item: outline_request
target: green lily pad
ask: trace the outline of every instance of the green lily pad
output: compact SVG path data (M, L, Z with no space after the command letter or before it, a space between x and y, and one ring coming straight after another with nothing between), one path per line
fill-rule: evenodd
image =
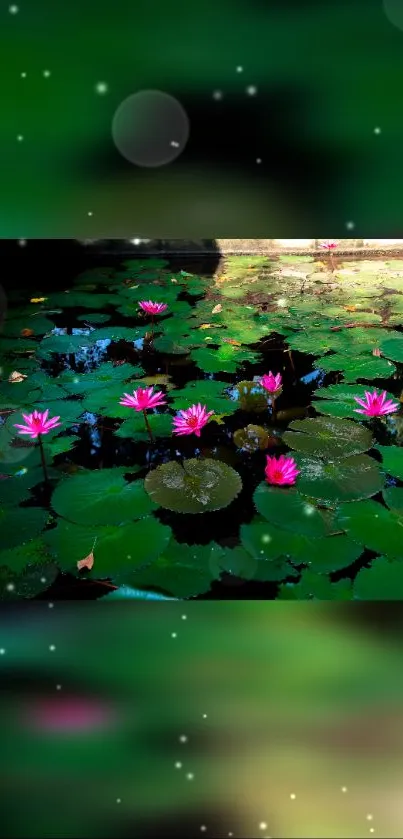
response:
M229 505L242 489L242 482L238 473L228 465L220 461L206 458L201 460L193 459L185 461L183 466L175 461L162 464L155 469L149 472L145 480L145 488L154 502L172 511L184 513L200 513L220 509Z
M187 355L191 350L191 346L184 341L181 343L168 336L162 336L155 339L153 343L155 350L164 354L171 355Z
M77 320L80 322L86 322L92 324L99 324L108 322L112 316L110 314L99 312L95 312L93 313L78 315Z
M39 358L46 359L51 358L53 353L62 354L74 354L83 348L91 346L94 342L94 334L88 334L76 335L63 334L59 335L51 335L48 337L44 337L38 346L37 354Z
M233 436L233 440L236 446L248 452L253 452L259 450L265 450L268 446L268 432L261 426L260 426L250 424L244 428L236 430Z
M234 413L239 407L224 391L229 387L228 383L218 381L211 379L197 380L189 383L183 388L171 394L175 410L180 410L188 408L191 404L205 404L209 410L213 410L217 413L228 414Z
M8 507L0 509L0 520L1 546L2 550L6 549L10 549L22 544L35 537L42 531L46 524L48 519L48 512L38 507L18 507L12 508Z
M336 525L342 530L353 540L373 551L397 558L403 558L403 519L377 502L371 501L363 501L359 503L342 504L337 514Z
M140 518L149 514L155 507L145 490L143 481L136 480L129 483L123 478L126 472L131 471L134 467L116 468L96 470L75 475L64 478L57 487L52 496L52 505L54 510L64 518L77 524L94 525L107 525L118 524Z
M63 436L49 441L45 446L45 454L48 453L50 457L54 457L61 454L65 453L69 451L80 441L80 437L77 435L70 435L66 436Z
M231 548L223 548L222 553L218 560L218 569L219 573L225 572L232 576L247 580L251 580L255 578L257 569L257 561L255 557L241 545Z
M315 456L321 456L329 458L338 458L361 453L371 448L372 442L371 432L365 427L351 421L338 418L330 418L320 417L293 421L289 427L293 430L284 432L283 439L286 444L295 450Z
M240 532L241 543L243 547L256 561L256 567L252 578L262 581L279 581L291 577L297 577L298 573L289 561L295 552L298 541L298 536L292 533L278 528L271 524L258 520L254 520L249 524L241 525Z
M352 382L361 379L367 379L372 380L378 378L388 378L392 375L396 368L391 362L379 357L363 355L351 358L347 357L343 354L332 354L320 359L315 362L314 366L325 371L341 371L346 381Z
M382 468L389 474L403 481L403 448L396 446L384 446L378 445L376 447L382 456Z
M403 565L401 561L391 560L384 556L382 556L373 560L370 567L361 569L358 573L354 581L354 599L375 601L380 600L403 600Z
M331 505L341 501L351 501L368 498L380 491L383 487L384 481L376 461L367 455L356 455L332 462L325 462L320 459L301 455L297 453L294 458L301 472L298 478L298 486L300 493L312 498L315 498Z
M131 411L131 416L123 422L121 426L114 432L115 436L126 438L131 438L140 441L149 440L149 435L145 425L144 417L142 412ZM158 437L171 437L172 433L172 418L171 414L148 413L147 417L153 436Z
M140 366L136 366L126 363L122 365L114 366L112 362L106 362L100 365L98 369L89 373L79 374L72 371L64 371L58 376L57 381L69 392L73 394L78 395L90 393L106 386L125 382L130 379L142 375L143 371Z
M175 539L172 539L165 551L153 564L144 569L137 572L130 577L130 584L144 588L153 588L178 598L187 598L194 597L209 591L213 579L219 576L219 560L223 553L223 549L214 542L206 545L189 545L182 543L177 543Z
M235 399L239 404L240 409L247 412L261 413L268 410L271 401L268 393L259 383L252 381L241 381L232 388L231 392L231 398Z
M56 527L46 530L42 537L48 551L55 561L60 569L64 571L74 572L78 562L90 554L97 542L101 537L106 528L82 526L70 522L63 519L59 519Z
M94 565L90 575L94 578L108 576L113 580L128 584L132 573L136 569L153 563L165 550L171 538L172 532L168 526L162 524L151 515L134 522L116 527L105 529L94 549Z
M369 387L358 384L356 385L351 385L340 383L323 388L319 388L315 393L315 400L312 404L318 412L329 415L342 418L351 418L357 420L362 417L354 410L360 408L359 404L355 401L355 397L365 400L365 392ZM387 392L387 398L395 401L395 397ZM317 397L321 401L316 401Z
M388 358L399 363L403 363L403 337L396 335L392 337L385 338L380 342L379 347L384 355Z
M329 536L324 538L317 538L301 537L294 551L294 557L297 564L301 563L309 565L312 571L316 574L329 574L348 567L357 560L363 551L362 545L356 543L343 534Z
M44 542L40 539L33 539L23 544L19 544L0 551L0 568L5 567L9 568L14 574L18 574L29 566L36 564L43 564L48 558ZM49 580L46 584L50 585L53 580Z
M323 536L331 531L331 523L328 513L319 509L300 495L298 491L294 489L273 487L262 481L255 490L253 497L256 508L261 515L271 523L294 533L317 537Z
M228 373L235 372L238 367L246 361L256 362L258 355L250 350L227 343L223 343L217 350L205 347L192 351L192 357L195 362L204 372L211 373L225 372Z
M278 599L297 600L351 600L353 596L352 589L352 584L350 580L341 580L335 584L327 578L308 569L302 573L299 583L293 584L287 584L280 586Z
M403 516L403 488L399 487L389 487L383 490L383 495L385 502L389 508L391 510L399 515Z

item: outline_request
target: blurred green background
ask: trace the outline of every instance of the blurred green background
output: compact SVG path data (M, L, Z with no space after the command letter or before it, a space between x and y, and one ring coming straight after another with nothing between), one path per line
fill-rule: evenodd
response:
M403 61L403 11L400 0L305 0L230 0L195 2L142 0L129 4L123 0L82 0L56 4L50 0L17 0L17 5L1 4L0 45L2 58L0 139L2 156L1 193L3 238L66 237L211 237L319 236L323 237L402 235L401 202L403 171L401 164L402 117L400 104ZM116 149L110 132L113 116L120 103L138 90L160 89L178 98L190 120L190 139L182 155L169 165L150 169L129 164Z
M2 609L0 616L0 774L0 835L12 837L188 837L332 837L402 837L403 831L401 780L403 716L402 617L393 605L348 609L336 604L268 604L264 602L67 604L46 602Z

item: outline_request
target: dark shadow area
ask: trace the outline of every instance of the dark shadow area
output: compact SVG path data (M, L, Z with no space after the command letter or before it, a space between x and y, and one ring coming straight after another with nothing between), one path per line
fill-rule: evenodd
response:
M170 257L170 265L173 271L203 272L204 276L213 276L222 258L215 239L200 240L192 244L189 240L152 240L139 246L131 244L129 240L116 239L95 241L89 244L73 239L40 239L22 240L2 239L0 243L0 256L3 265L7 265L7 269L2 272L1 285L6 293L12 290L27 290L60 291L70 287L75 278L82 272L107 265L110 269L116 269L122 261L150 256L157 258Z
M233 816L229 815L226 819L214 812L206 812L194 811L186 814L180 813L162 818L155 817L151 820L136 819L135 821L118 819L110 827L110 832L104 835L113 836L117 839L131 839L135 837L141 839L194 839L205 836L216 838L232 836L228 831L228 825L233 824ZM235 830L233 835L238 835Z

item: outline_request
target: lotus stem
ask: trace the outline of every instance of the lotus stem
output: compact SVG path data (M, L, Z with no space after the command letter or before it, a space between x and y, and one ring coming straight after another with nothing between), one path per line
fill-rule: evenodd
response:
M153 341L154 335L154 315L151 315L151 341Z
M273 421L275 420L276 412L276 399L274 398L272 398L272 417Z
M143 412L146 428L150 438L151 443L153 443L153 445L155 441L154 439L150 425L148 420L147 415L145 410L143 410Z
M292 369L295 374L295 368L293 359L292 354L292 350L288 350L288 353Z
M44 451L43 447L42 436L40 433L38 436L38 440L40 449L42 465L44 475L44 479L46 483L49 483L49 479L46 464Z
M333 257L333 253L330 251L329 250L330 263L331 267L331 271L334 272L335 268Z

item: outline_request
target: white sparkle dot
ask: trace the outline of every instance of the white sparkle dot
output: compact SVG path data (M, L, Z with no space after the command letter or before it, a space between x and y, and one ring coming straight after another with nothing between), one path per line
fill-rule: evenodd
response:
M295 800L296 796L295 794L290 794L290 798L293 800Z
M170 143L171 147L178 148L179 148L179 144L180 145L177 141L173 140Z
M96 92L101 95L107 94L108 90L108 85L104 82L98 82L95 87Z
M51 74L52 73L48 70L44 70L43 72L43 76L46 78L49 78Z
M20 134L21 135L17 135L17 140L18 142L22 142L24 140L24 136Z
M231 833L230 831L228 834L229 837L232 837L233 835L232 831Z
M179 741L183 743L187 742L188 741L188 737L186 735L182 735L179 737Z
M381 132L381 128L378 126L374 128L374 134L379 135Z
M261 164L262 163L262 159L261 158L257 158L256 161L257 164Z
M372 826L369 830L370 833L374 833L375 832L373 827Z
M187 619L187 615L183 615L181 616L182 620L186 620Z
M241 66L237 66L236 70L238 73L242 73L244 68Z
M189 780L193 780L194 778L194 774L192 773L187 773L186 777L188 781Z
M119 798L116 799L117 804L120 804L121 803L121 799Z
M371 814L367 814L366 818L368 819L366 820L372 821L373 819L373 815Z
M12 592L10 591L14 591L15 587L16 586L12 583L8 583L6 587L7 591Z
M25 247L27 243L27 240L25 239L19 239L18 241L18 245L21 247Z
M49 648L50 651L55 651L56 648L55 645L50 645Z
M347 787L343 786L341 789L342 792L345 793L347 792Z
M177 636L177 633L173 632L172 634L171 632L171 637L174 638L178 637Z
M16 5L10 5L9 8L9 13L14 15L18 13L19 11L19 7Z
M267 828L267 823L263 822L262 821L259 825L259 829L262 830L268 829Z
M253 85L251 85L246 88L246 92L248 96L255 96L257 93L257 87Z
M177 769L181 769L182 767L182 763L178 761L175 764L175 768Z
M45 584L46 582L46 578L42 577L41 576L40 581L41 583Z
M22 78L26 78L27 74L26 72L21 72L21 76Z
M131 555L127 555L127 557L130 561L132 557Z
M207 718L207 714L203 714L203 718L206 719Z
M306 505L304 509L304 513L308 516L310 516L314 514L315 510L314 506Z
M0 655L4 655L6 651L4 648L0 648Z
M353 221L347 221L346 223L346 227L349 231L350 230L354 229L355 225L355 222Z
M135 245L137 245L141 244L141 239L137 238L130 240L131 243Z
M287 302L285 298L279 298L277 301L277 305L281 307L285 307L287 304Z
M93 214L93 212L92 211L88 211L88 216L92 216Z
M61 690L61 686L62 688L61 684L57 684L56 687L57 690Z
M202 825L200 828L201 831L204 832L208 829L207 828L205 825Z
M48 608L52 608L54 607L54 603L50 602L48 604Z
M271 536L268 534L264 534L261 539L262 543L267 544L271 541Z
M217 101L221 100L223 98L223 94L222 91L218 90L217 90L213 92L213 99Z

